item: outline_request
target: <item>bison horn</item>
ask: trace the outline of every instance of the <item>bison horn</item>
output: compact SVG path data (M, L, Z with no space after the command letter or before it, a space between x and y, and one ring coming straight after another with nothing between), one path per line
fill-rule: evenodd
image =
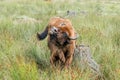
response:
M48 33L48 25L42 33L37 33L37 38L40 40L42 40L46 38Z
M79 37L78 33L75 37L69 37L70 40L75 40Z

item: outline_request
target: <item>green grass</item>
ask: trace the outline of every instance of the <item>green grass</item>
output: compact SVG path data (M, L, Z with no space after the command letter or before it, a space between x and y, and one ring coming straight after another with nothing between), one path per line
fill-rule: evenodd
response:
M36 38L36 33L39 32L43 31L43 30L47 24L49 19L50 18L54 16L65 16L67 10L71 10L77 12L76 16L67 17L71 20L74 27L77 32L80 36L77 41L78 44L83 44L90 45L91 51L94 58L98 63L100 66L101 71L106 80L119 80L120 78L120 23L120 4L119 0L112 1L110 0L101 0L97 1L87 0L84 1L80 0L76 0L73 2L65 0L66 1L57 1L49 2L41 0L31 0L33 1L27 0L1 0L0 3L0 80L64 80L95 80L95 76L91 76L92 74L89 69L85 71L81 71L81 69L77 66L73 65L70 70L63 70L61 71L57 69L55 70L52 69L49 62L50 52L47 46L47 42L46 40L42 41L38 41ZM29 17L25 19L24 20L25 16ZM85 13L81 13L81 11L84 11Z

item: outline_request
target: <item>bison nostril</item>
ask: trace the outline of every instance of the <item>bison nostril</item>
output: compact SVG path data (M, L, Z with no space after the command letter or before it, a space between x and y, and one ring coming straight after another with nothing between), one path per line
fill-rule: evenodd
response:
M54 31L57 32L56 28Z
M58 30L56 29L54 29L54 32L58 32Z
M52 30L55 34L56 33L58 32L58 28L54 27L53 26Z

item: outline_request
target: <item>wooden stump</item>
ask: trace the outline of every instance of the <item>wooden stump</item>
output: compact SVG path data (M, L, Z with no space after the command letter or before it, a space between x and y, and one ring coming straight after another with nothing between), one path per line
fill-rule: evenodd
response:
M86 70L84 69L88 68L92 71L98 75L101 75L100 69L98 64L97 63L92 57L90 50L90 47L89 46L81 45L77 45L75 51L74 56L74 60L73 61L75 65L79 66L81 70Z

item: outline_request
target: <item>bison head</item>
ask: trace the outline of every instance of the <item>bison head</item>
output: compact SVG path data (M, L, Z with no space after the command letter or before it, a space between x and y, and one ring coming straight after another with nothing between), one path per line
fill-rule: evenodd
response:
M51 18L47 26L43 32L39 34L38 32L37 35L37 36L39 40L42 40L46 38L48 34L50 37L51 35L55 37L60 37L60 33L61 34L61 38L66 38L70 40L76 40L77 38L77 36L76 36L73 28L71 23L68 19L64 19L59 17L53 17L55 18Z

